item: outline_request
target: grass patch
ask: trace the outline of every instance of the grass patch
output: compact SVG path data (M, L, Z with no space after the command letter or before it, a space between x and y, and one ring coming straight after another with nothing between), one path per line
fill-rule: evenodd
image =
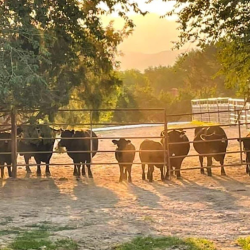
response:
M46 231L52 231L54 232L59 231L72 230L76 229L76 227L68 226L69 225L62 226L58 226L60 225L53 224L47 221L45 221L43 222L34 224L26 225L26 227L35 228L39 230Z
M250 250L250 237L245 237L247 238L239 238L237 241L238 245L241 247L242 247L243 250Z
M185 250L216 250L216 249L213 243L207 240L203 239L190 238L186 239L183 240L176 237L167 237L155 238L149 237L141 238L143 237L138 237L131 241L131 242L120 245L113 248L115 250L167 250L167 248L173 249L173 247L174 247Z
M25 232L21 233L20 235L16 237L14 241L8 246L11 250L19 250L38 249L43 248L47 250L54 250L61 249L59 250L66 249L75 250L79 249L77 243L70 239L66 239L58 240L53 242L53 241L49 239L50 234L51 233L45 230L33 230L35 231Z
M0 224L1 225L5 226L6 225L12 222L14 220L10 217L5 217L1 219Z
M19 233L23 230L16 228L18 229L12 228L14 229L10 229L0 230L0 236L8 235L13 234L21 234Z

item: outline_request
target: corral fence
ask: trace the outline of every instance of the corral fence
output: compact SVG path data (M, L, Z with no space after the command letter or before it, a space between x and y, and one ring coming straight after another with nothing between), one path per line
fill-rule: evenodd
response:
M241 122L247 124L250 120L250 104L243 99L239 99L224 97L226 98L215 98L199 99L195 99L191 100L192 110L193 115L192 116L192 120L206 122L222 123L235 124L239 118ZM240 111L240 116L238 116L238 111Z
M160 130L169 131L173 129L187 131L189 142L191 145L193 142L194 129L198 127L190 121L196 117L208 117L207 122L211 122L215 119L220 119L215 121L220 124L221 127L226 128L232 127L236 128L237 134L232 137L228 137L228 141L235 141L245 136L244 133L242 137L242 129L249 124L245 119L235 119L235 123L231 123L231 119L226 119L226 117L232 117L232 110L218 110L211 111L211 109L200 112L196 111L191 113L179 114L171 115L167 114L166 109L100 109L96 110L92 109L62 109L57 112L63 114L70 112L74 112L75 114L84 113L88 118L85 122L77 123L69 122L39 124L42 125L48 125L53 128L65 128L68 126L80 128L87 128L98 133L96 134L103 140L109 140L123 138L131 140L139 140L150 139L158 141L163 140L164 162L161 162L168 167L169 172L173 171L170 166L171 159L181 157L183 156L168 155L169 150L172 145L180 144L182 143L170 142L167 134L160 136ZM17 156L19 152L18 145L17 128L21 122L18 118L19 111L1 111L3 120L0 125L2 130L9 130L11 133L11 152L8 153L12 156L13 177L17 177L17 166L26 166L26 164L17 164ZM105 122L95 121L93 118L96 113L104 113L106 112L116 112L123 113L125 117L127 113L138 114L138 112L144 113L145 122L111 122L107 120ZM105 136L105 132L101 135L102 131L123 128L147 127L145 126L159 126L160 128L159 133L140 136L133 135L124 137L118 133L114 136ZM223 166L228 167L239 166L247 164L243 160L243 149L241 139L237 150L231 150L228 148L227 152L221 152L217 154L237 154L239 157L237 162L230 163ZM117 165L117 161L109 162L95 162L94 158L90 165ZM240 117L244 112L246 115L250 112L247 108L242 109L238 108L235 112L235 117ZM181 125L177 123L173 126L170 126L169 120L180 120L180 118L188 122ZM151 112L158 112L158 120L147 120ZM182 167L181 171L188 170L201 169L197 161L197 166ZM92 146L92 132L90 137L84 139L90 139L90 151L77 151L77 153L82 153L86 152L93 153ZM198 159L199 154L191 150L186 158L195 157ZM107 153L111 153L114 155L115 150L98 150L97 154ZM52 163L51 166L69 165L73 166L73 162L68 164ZM22 126L29 126L31 125L25 122ZM133 164L140 164L142 163L136 160ZM60 137L56 136L53 138L60 141ZM23 138L30 141L35 138ZM218 165L213 165L212 168L218 168ZM47 151L53 153L58 153L58 151ZM211 156L211 154L205 154L201 156ZM140 152L139 147L137 147L136 152ZM66 138L64 139L74 140L74 138ZM0 152L0 154L6 154L6 152ZM36 166L36 164L30 164L30 166ZM0 139L0 142L4 140L6 141L6 139ZM35 153L45 153L40 151ZM24 152L27 153L33 153L35 152ZM45 139L52 139L50 138L42 138ZM210 124L209 124L209 126L215 126Z

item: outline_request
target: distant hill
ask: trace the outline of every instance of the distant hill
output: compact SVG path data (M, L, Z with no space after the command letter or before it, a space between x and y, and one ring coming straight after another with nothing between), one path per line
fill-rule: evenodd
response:
M143 72L146 68L150 67L165 66L172 66L175 62L178 57L182 53L187 52L187 50L178 50L170 51L172 50L168 50L166 51L162 51L158 53L150 54L143 53L137 52L123 52L124 55L118 58L118 59L121 63L121 65L120 70L137 69Z
M175 20L169 20L165 18L160 18L160 16L156 14L149 14L145 16L139 15L134 15L130 16L136 25L133 33L129 36L119 45L118 50L123 52L124 56L123 57L119 57L118 60L121 61L121 70L125 70L134 68L142 71L147 68L151 66L155 67L156 66L162 65L164 66L173 65L178 56L182 53L195 48L194 44L189 43L184 46L182 50L177 51L177 50L172 51L171 49L173 46L173 41L178 41L179 32L178 25ZM121 29L124 22L123 22L122 18L118 17L107 16L103 17L103 21L104 25L108 25L108 24L112 19L114 22L114 27L117 29Z

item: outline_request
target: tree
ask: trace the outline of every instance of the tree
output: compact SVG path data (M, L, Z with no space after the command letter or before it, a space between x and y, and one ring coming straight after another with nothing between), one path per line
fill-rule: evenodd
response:
M250 46L250 21L249 23L250 15L249 9L250 7L250 1L232 0L218 0L214 1L206 0L177 0L173 11L166 14L169 15L177 14L180 32L179 39L174 45L178 48L188 42L197 42L197 45L202 48L209 44L218 44L220 49L220 57L222 64L222 68L221 73L225 75L227 86L238 88L238 92L240 93L244 92L248 83L250 76L249 68L250 62L249 54Z
M122 40L127 35L133 30L133 22L125 15L129 8L138 9L136 4L121 0L103 1L107 6L107 11L99 7L100 1L57 0L53 1L37 0L0 0L0 109L40 109L36 114L37 118L54 112L61 106L68 105L72 89L77 86L81 86L85 93L84 97L89 106L93 106L96 100L90 103L94 96L100 99L97 105L101 104L101 92L115 84L119 83L113 74L114 56L117 51L117 46ZM103 27L101 20L101 15L115 11L118 4L120 4L120 10L119 15L123 17L125 21L124 28L119 31L115 31L111 23L108 27ZM91 82L91 74L95 74L95 83ZM99 88L89 84L96 84ZM102 89L98 92L93 91Z

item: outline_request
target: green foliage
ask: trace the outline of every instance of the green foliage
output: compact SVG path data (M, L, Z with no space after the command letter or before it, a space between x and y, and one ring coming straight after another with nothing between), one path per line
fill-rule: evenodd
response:
M22 250L35 249L46 248L47 250L66 249L70 249L74 250L78 249L77 243L70 239L64 239L53 241L49 239L50 234L49 231L45 230L33 230L35 231L25 232L21 233L20 235L15 238L15 239L8 247L13 250Z
M76 227L68 226L69 225L61 226L58 224L53 224L48 221L44 221L39 223L26 225L26 227L33 228L37 228L39 230L48 231L52 231L56 232L57 231L72 230L76 229Z
M224 77L217 74L221 67L218 57L218 50L216 46L211 45L206 47L202 50L193 50L186 54L179 57L175 64L171 67L163 67L147 68L143 74L137 70L128 70L119 74L120 78L123 82L123 85L117 88L117 97L112 100L116 103L116 108L164 108L168 114L191 113L191 100L197 98L205 98L221 96L235 96L235 90L226 88L224 84ZM121 122L128 121L132 122L149 121L163 121L163 114L159 112L146 112L138 111L137 113L133 112L128 113L120 112L114 113L113 120ZM178 95L173 94L177 89ZM181 119L181 117L175 117L174 119ZM188 119L186 116L182 119Z
M250 1L232 0L213 1L205 0L177 0L173 11L166 14L169 15L177 14L180 33L178 41L174 44L177 49L189 42L196 42L198 46L202 48L207 47L207 45L218 44L220 49L220 58L222 67L220 72L225 76L226 86L237 90L238 94L245 93L250 79L249 67L250 63L249 56L250 47L249 43L250 37L250 25L249 20L250 16L249 9Z
M237 241L238 245L242 247L243 250L250 250L250 237L245 237L247 238L239 238Z
M225 39L221 39L218 45L219 49L219 58L221 62L222 67L219 73L225 75L225 83L228 88L235 89L238 95L241 95L247 92L249 83L250 75L249 69L250 63L250 58L249 56L250 48L249 44L242 43L241 39L236 39L233 41L229 41Z
M85 101L85 107L98 107L102 104L104 93L118 83L117 79L113 73L113 67L116 63L114 59L117 51L117 47L126 36L130 34L133 28L133 23L125 14L131 8L139 11L137 5L132 2L128 3L121 0L109 1L103 1L107 6L106 10L100 8L98 1L72 1L68 0L62 1L34 1L28 0L21 3L17 1L5 1L0 3L0 109L21 109L21 113L27 109L40 109L35 117L39 119L48 114L51 119L57 108L68 104L70 100L72 89L80 86L82 97ZM118 4L121 8L119 15L124 18L124 27L120 30L114 30L112 22L105 28L101 22L101 15L114 12Z
M179 40L176 45L178 48L187 42L197 42L200 47L216 41L223 36L231 39L240 38L243 42L248 42L250 37L249 30L250 26L249 21L250 16L249 11L249 0L244 1L238 0L213 1L205 0L177 0L174 7L173 11L166 14L169 15L177 14L180 32Z
M155 249L164 250L168 247L173 247L182 249L182 247L186 249L187 250L216 250L214 244L207 240L203 239L190 238L186 239L183 240L175 237L166 237L156 238L148 237L144 238L138 237L129 243L125 243L119 246L113 248L116 250L153 250Z

